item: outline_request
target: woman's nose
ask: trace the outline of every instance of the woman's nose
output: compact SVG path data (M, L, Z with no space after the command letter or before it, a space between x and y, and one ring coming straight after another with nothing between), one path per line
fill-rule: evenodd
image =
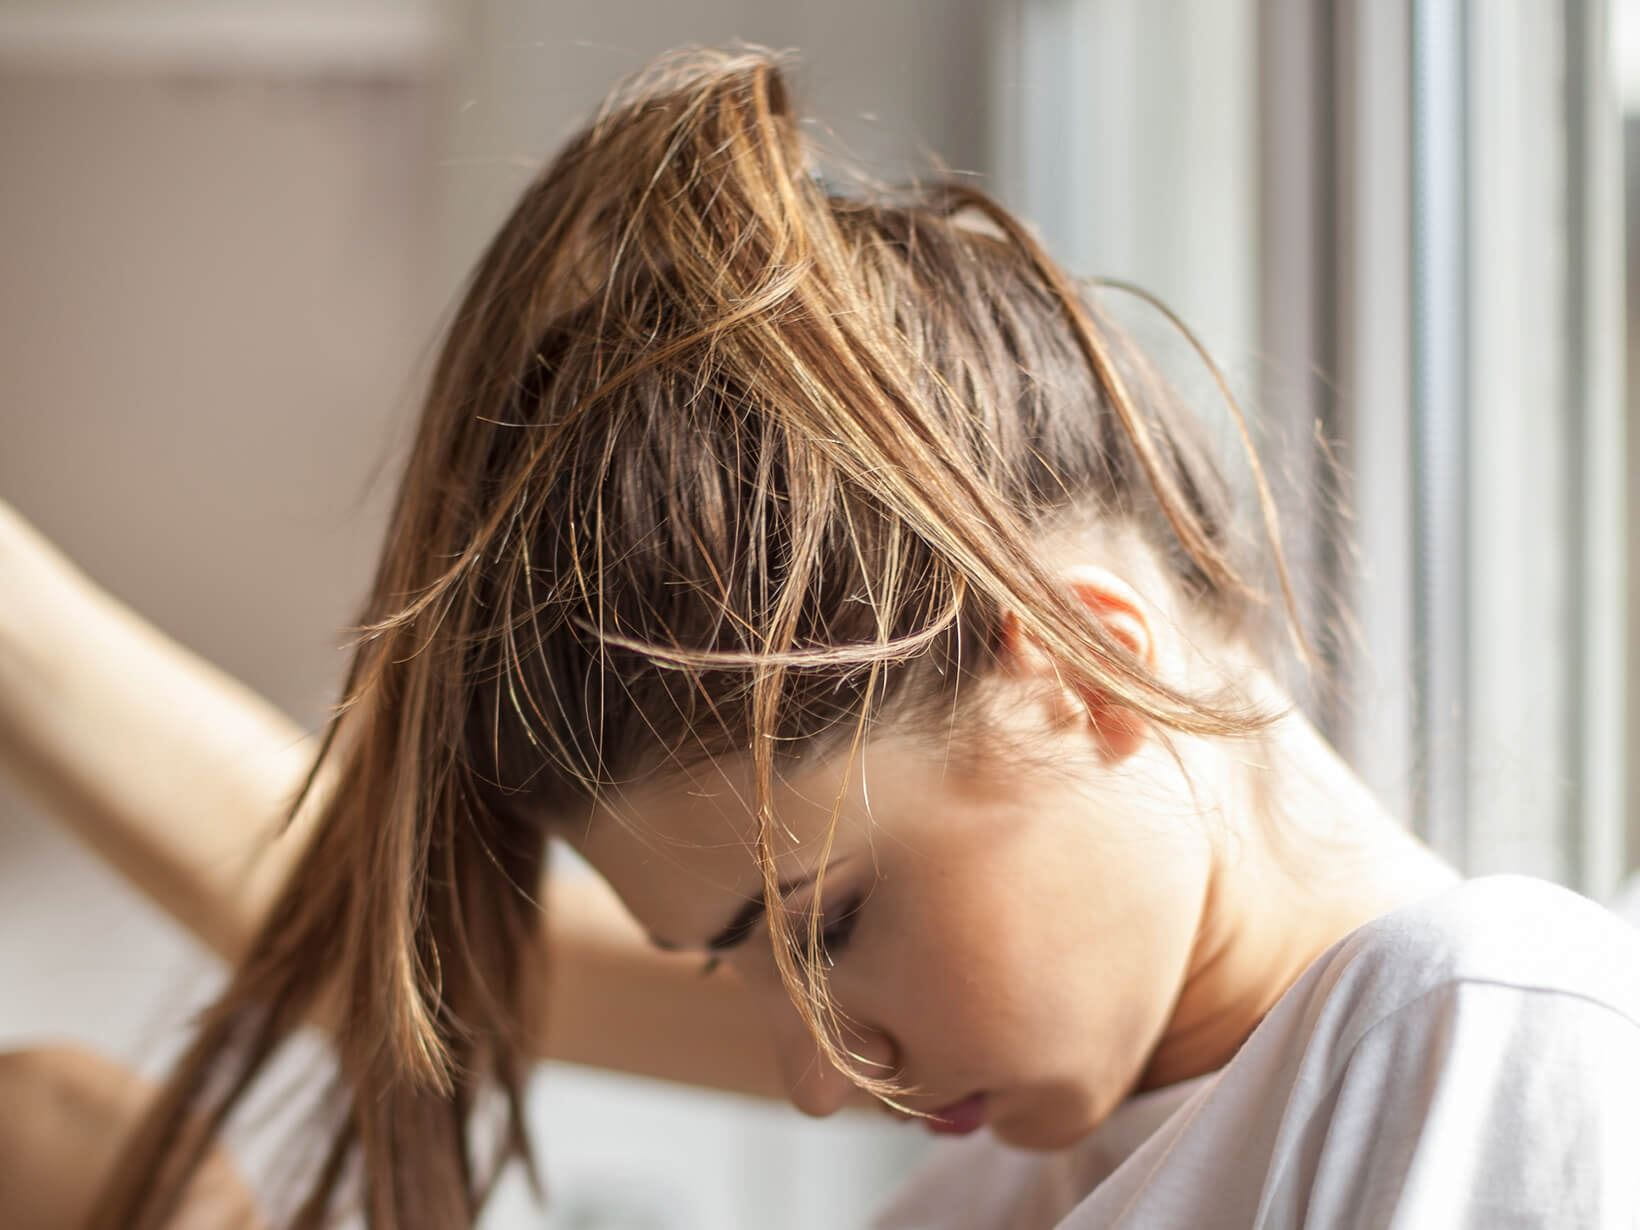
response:
M800 1111L816 1118L830 1115L846 1104L855 1085L827 1059L798 1010L782 995L775 1009L777 1052L788 1097ZM851 1052L856 1070L873 1077L886 1078L892 1075L895 1053L888 1036L875 1029L844 1021L839 1042L846 1054Z

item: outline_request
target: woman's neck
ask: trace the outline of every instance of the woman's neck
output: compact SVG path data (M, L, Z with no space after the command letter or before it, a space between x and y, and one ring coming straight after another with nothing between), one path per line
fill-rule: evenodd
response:
M1136 1088L1156 1088L1211 1071L1227 1063L1272 1006L1324 950L1366 922L1457 882L1460 877L1387 813L1307 721L1295 714L1283 719L1257 743L1204 744L1192 773L1211 773L1220 785L1224 820L1188 970L1172 1017Z

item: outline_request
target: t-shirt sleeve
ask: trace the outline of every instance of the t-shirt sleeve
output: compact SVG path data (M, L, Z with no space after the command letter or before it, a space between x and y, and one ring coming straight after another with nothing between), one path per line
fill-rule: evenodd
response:
M1270 1224L1367 1229L1509 1230L1516 1227L1640 1230L1640 1024L1615 1007L1570 992L1466 980L1439 986L1373 1024L1349 1052L1329 1097L1323 1098L1282 1161L1295 1181L1280 1185L1301 1208L1265 1209Z

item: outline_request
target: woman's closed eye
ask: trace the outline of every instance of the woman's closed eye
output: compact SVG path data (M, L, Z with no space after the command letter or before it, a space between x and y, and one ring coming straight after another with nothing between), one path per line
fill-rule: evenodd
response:
M850 942L867 895L862 891L849 895L834 909L826 912L821 921L820 938L821 955L828 966L832 965ZM800 962L806 963L810 955L810 921L806 913L794 912L790 942L794 954ZM700 971L702 976L708 976L722 964L723 956L715 954L706 960Z
M865 899L863 891L848 896L834 911L828 911L821 921L820 940L821 957L829 968L849 944ZM808 919L804 919L797 929L794 938L800 958L806 961L810 956Z

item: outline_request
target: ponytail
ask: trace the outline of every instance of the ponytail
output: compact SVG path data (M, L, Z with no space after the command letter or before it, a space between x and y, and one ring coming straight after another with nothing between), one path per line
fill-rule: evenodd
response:
M1134 522L1224 611L1261 600L1228 551L1217 484L1181 417L1137 399L1122 375L1108 327L1018 222L975 188L954 184L844 196L821 185L774 57L751 51L671 56L617 95L529 187L475 268L435 367L343 694L319 755L334 780L304 857L117 1168L93 1223L96 1230L159 1230L214 1136L293 1030L315 1019L332 1025L337 1060L320 1163L284 1220L305 1230L356 1199L375 1228L455 1230L472 1225L497 1165L528 1154L520 1084L542 1041L540 888L550 819L580 813L611 783L697 755L752 752L757 786L758 855L769 903L777 902L771 784L778 760L830 742L857 752L869 723L890 712L949 712L986 666L1005 612L1056 661L1067 684L1105 694L1168 729L1215 736L1248 733L1270 718L1230 697L1189 695L1146 671L1062 588L1036 548L1047 517L1104 510ZM891 1078L857 1071L826 989L816 913L801 945L781 909L768 910L780 976L832 1063L880 1097L903 1093ZM495 1088L504 1096L507 1128L485 1157L473 1135L474 1108ZM1270 497L1252 456L1261 506Z

